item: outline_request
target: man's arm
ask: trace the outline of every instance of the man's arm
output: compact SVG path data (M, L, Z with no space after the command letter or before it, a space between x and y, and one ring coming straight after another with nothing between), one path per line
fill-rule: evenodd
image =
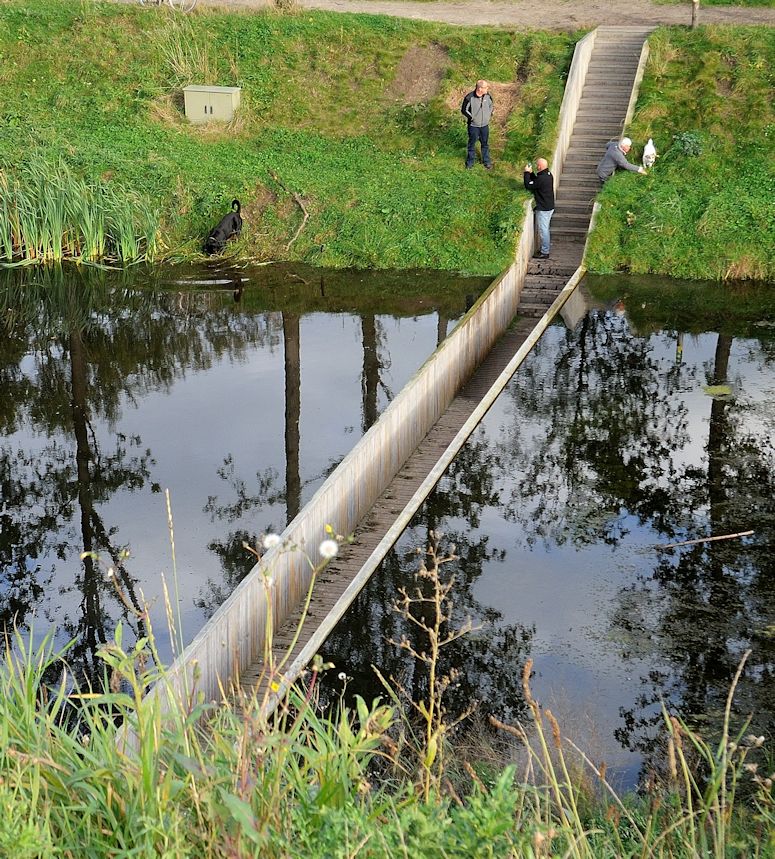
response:
M470 104L472 93L469 92L464 98L461 107L461 112L469 122L472 118L470 107Z
M643 172L639 166L629 162L623 152L618 147L614 147L611 154L616 166L632 172Z
M530 168L530 165L526 165L524 171L523 176L523 180L525 189L531 192L535 191L536 180L536 176Z

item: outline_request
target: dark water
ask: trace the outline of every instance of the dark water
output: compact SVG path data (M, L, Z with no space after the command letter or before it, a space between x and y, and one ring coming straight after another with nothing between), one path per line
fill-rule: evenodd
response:
M89 676L96 666L95 653L121 619L138 632L131 606L148 600L162 655L171 656L163 598L162 573L173 591L173 566L164 490L171 494L183 638L188 641L253 564L243 545L267 531L281 531L446 334L488 282L435 274L361 274L279 266L236 271L171 269L146 273L12 271L0 274L0 624L34 628L37 639L54 627L58 642L76 639L71 661ZM119 599L108 571L112 566L130 605Z
M751 730L771 737L775 723L775 441L775 339L771 322L739 332L635 330L620 305L592 310L573 327L553 325L512 380L327 644L323 656L337 666L328 676L326 694L340 690L339 671L348 675L348 692L370 698L384 692L374 675L373 664L418 700L427 694L427 673L390 642L408 634L422 651L427 644L392 608L400 586L411 585L418 566L417 549L429 545L430 532L443 533L441 548L454 544L459 559L443 569L455 573L453 627L469 617L482 628L449 646L441 666L460 671L446 698L451 719L478 700L474 723L490 713L508 721L526 716L520 680L526 659L534 659L533 694L557 715L566 733L628 787L659 759L660 700L710 735L720 721L732 677L746 649L752 650L736 694L736 715L753 714ZM753 536L664 549L660 545L749 530Z
M770 736L775 722L775 557L772 544L775 527L775 339L772 325L668 327L660 304L646 293L625 313L613 301L551 328L510 383L325 647L325 657L335 663L325 693L337 693L343 671L351 694L380 695L372 664L418 698L426 691L427 675L389 643L409 630L392 608L400 586L410 585L430 532L445 534L440 547L456 546L455 623L469 616L481 627L444 652L443 667L460 671L447 699L451 718L478 700L474 722L491 713L510 721L525 716L520 677L527 658L534 660L533 693L557 714L566 732L630 786L657 755L660 700L709 731L718 723L738 660L752 650L737 693L736 713L753 713L752 731ZM170 270L130 275L5 272L0 284L0 623L34 627L37 638L53 627L60 642L75 638L72 662L92 675L96 651L121 619L136 631L137 624L104 572L112 565L130 604L149 600L163 656L171 655L163 604L162 573L172 588L172 562L164 490L171 490L183 636L188 641L252 565L242 543L284 527L461 316L487 283L435 275L332 273L295 266L247 270ZM659 545L748 530L754 535L663 550Z

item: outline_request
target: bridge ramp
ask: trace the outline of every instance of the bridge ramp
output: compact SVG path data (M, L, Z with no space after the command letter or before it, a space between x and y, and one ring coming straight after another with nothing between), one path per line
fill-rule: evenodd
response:
M418 508L418 494L444 452L450 448L477 406L534 331L536 317L545 317L575 272L579 280L587 234L599 185L595 170L608 141L621 135L632 109L643 64L643 46L651 28L600 27L597 31L564 163L553 168L560 177L556 197L556 208L551 227L552 249L549 260L531 259L520 297L518 322L503 336L359 524L352 544L343 546L340 554L318 575L306 614L301 605L274 634L272 661L293 679L310 656L310 642L321 640L321 628L333 628L362 569L385 545L385 536L400 516L407 520L409 507ZM270 673L261 659L242 672L238 682L243 692L265 692Z

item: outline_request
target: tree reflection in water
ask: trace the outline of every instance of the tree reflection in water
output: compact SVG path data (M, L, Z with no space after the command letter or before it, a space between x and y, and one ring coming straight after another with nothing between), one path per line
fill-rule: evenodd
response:
M756 414L764 404L746 396L746 382L756 383L757 374L772 378L772 343L746 339L731 362L733 336L718 333L713 363L703 367L681 363L682 349L672 367L665 359L659 336L641 337L631 332L625 318L602 312L588 315L576 333L568 332L548 364L555 369L549 386L541 376L548 362L528 364L518 384L512 385L515 423L503 449L514 453L508 465L519 477L508 505L508 516L523 529L527 542L560 545L566 541L580 547L601 542L618 548L620 559L634 551L635 531L651 533L654 544L754 530L753 539L703 543L664 552L646 551L637 562L642 570L635 585L622 588L612 609L601 605L601 613L611 617L610 635L622 642L622 667L644 660L654 667L641 678L642 692L635 707L622 708L617 737L624 747L653 754L661 700L696 724L718 725L733 674L745 649L753 649L735 699L738 714L754 713L755 732L772 733L775 697L772 681L775 592L769 587L775 567L772 549L775 524L775 452L772 439L772 413ZM697 437L698 416L690 422L689 398L700 386L730 384L732 393L704 399L709 405L706 438ZM539 417L543 430L529 440L523 428ZM699 463L693 450L703 445Z
M609 651L616 648L620 677L639 675L640 692L603 731L647 759L654 750L660 695L671 708L699 724L716 726L735 670L746 647L754 649L737 692L737 714L755 713L756 733L772 733L775 698L772 681L775 620L773 533L775 526L775 457L771 403L760 389L771 386L774 351L771 339L701 334L683 344L692 357L714 343L711 362L686 361L673 333L639 336L619 313L591 312L573 332L553 328L513 379L496 408L464 448L400 542L363 591L325 646L324 657L353 677L348 691L373 696L381 691L373 677L372 664L423 697L426 679L387 640L402 637L402 619L391 610L399 586L410 583L417 561L411 549L425 545L429 529L442 531L458 548L456 603L459 616L486 622L483 634L450 650L446 657L463 673L456 708L463 710L473 698L506 718L524 713L518 673L546 619L514 610L520 599L509 593L505 601L528 625L505 624L496 598L483 603L474 596L475 586L515 563L509 552L524 559L514 583L531 576L531 556L538 565L567 563L575 554L611 564L609 576L622 582L599 594L595 617L584 618ZM657 544L732 533L753 528L753 539L714 542L657 552ZM705 396L702 387L730 383L731 395ZM581 659L579 677L595 676ZM541 600L551 612L552 599L549 593ZM570 705L583 710L585 701L577 698ZM337 687L329 678L329 701ZM565 574L570 584L575 571L569 567Z
M710 404L704 471L686 468L677 476L682 502L695 515L681 537L686 540L727 535L753 529L753 538L698 543L660 552L652 575L624 592L613 623L641 644L641 653L659 665L644 681L641 706L645 709L661 696L695 725L717 725L722 716L729 685L745 650L752 650L736 693L736 713L753 716L752 731L772 737L775 726L775 687L772 680L775 661L775 598L771 584L775 570L775 447L770 425L750 421L756 406L745 397L744 380L729 377L733 337L718 333L713 364L706 368L706 382L714 387L729 384L730 393L716 392ZM650 720L633 709L622 711L624 726L618 733L623 744L653 753L653 732L644 730ZM749 358L767 364L772 356L748 342Z
M520 692L522 668L530 650L533 628L500 623L502 616L496 609L479 603L472 592L486 564L503 560L505 550L492 546L488 535L476 533L483 510L499 503L498 477L504 463L488 444L483 430L479 428L450 466L445 475L413 519L398 548L393 549L357 597L322 649L323 657L337 667L323 678L322 706L329 706L339 694L338 672L346 673L348 700L358 693L368 700L385 693L372 667L395 680L417 701L427 699L429 679L426 670L389 642L409 635L422 652L424 643L417 641L417 629L393 609L401 586L413 591L418 586L426 596L429 585L415 578L421 554L437 535L442 553L453 546L457 560L443 566L443 575L455 575L450 624L454 628L461 627L467 618L482 627L460 638L442 651L439 674L447 674L452 666L459 672L455 687L449 690L445 703L451 722L477 701L477 720L491 713L508 720L523 715L525 708Z
M279 266L250 271L167 269L119 272L91 269L42 268L0 271L0 626L34 626L38 636L54 625L60 643L72 636L74 669L90 679L101 672L94 656L121 618L141 635L133 612L118 597L105 571L110 565L132 605L150 599L159 637L166 635L159 574L171 564L162 491L173 483L172 496L191 518L176 521L178 563L185 554L182 588L184 634L188 640L250 567L243 545L263 530L281 530L283 504L286 521L298 512L309 477L300 466L300 319L312 312L329 325L334 315L364 323L363 340L374 348L375 367L365 361L364 410L371 421L386 389L379 369L389 365L379 326L393 314L415 320L437 308L450 318L460 314L472 282L453 277L332 274L324 284L320 271ZM333 469L351 442L341 427L309 447ZM262 449L274 431L274 414L260 401L267 391L275 395L281 421L285 396L286 444L268 458ZM435 331L404 358L397 384L402 384L413 357L420 363L433 350ZM361 404L358 366L341 369L351 374L356 415ZM306 371L313 384L339 354L332 348L329 360ZM285 355L285 390L272 359L282 348ZM234 490L225 502L212 493L213 481ZM252 469L244 469L249 440L237 447L251 431L257 439L250 452ZM216 526L201 539L205 517ZM210 398L220 402L223 414L215 414ZM160 649L165 658L172 652L161 640ZM208 563L216 568L207 585ZM137 557L125 557L130 542Z

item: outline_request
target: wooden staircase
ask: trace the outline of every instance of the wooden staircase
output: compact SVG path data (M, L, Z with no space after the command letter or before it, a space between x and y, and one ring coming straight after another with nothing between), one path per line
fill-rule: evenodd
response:
M581 262L594 201L600 186L595 170L609 141L622 135L644 41L653 28L645 27L599 27L597 33L569 145L556 194L556 208L551 224L551 254L548 260L531 259L520 299L519 316L542 317Z

